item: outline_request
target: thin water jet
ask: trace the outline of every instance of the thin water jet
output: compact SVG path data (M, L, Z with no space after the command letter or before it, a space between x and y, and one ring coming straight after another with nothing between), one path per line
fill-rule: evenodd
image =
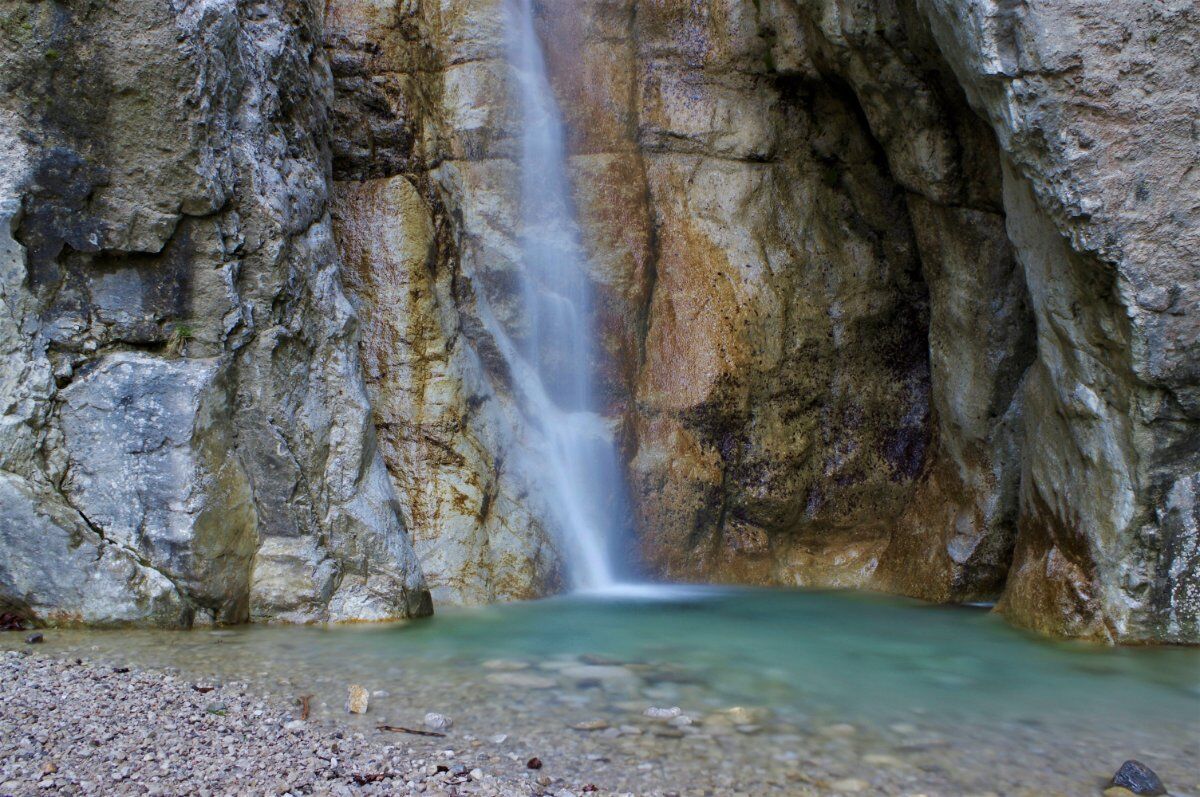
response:
M622 538L627 508L613 423L602 414L595 395L596 335L592 321L592 288L567 175L564 127L535 28L532 0L507 0L508 52L521 119L518 227L521 331L508 330L485 305L480 313L504 357L532 435L520 466L544 493L572 588L602 592L619 584L616 548Z

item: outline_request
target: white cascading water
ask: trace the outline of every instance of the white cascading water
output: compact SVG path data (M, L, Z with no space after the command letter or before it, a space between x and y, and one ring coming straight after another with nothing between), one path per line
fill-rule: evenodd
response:
M547 76L542 50L535 31L531 0L507 0L509 55L516 82L521 118L519 241L522 259L520 268L523 333L515 338L484 308L484 320L507 362L532 433L524 465L534 484L540 486L557 526L572 586L578 590L605 592L618 588L614 549L621 539L626 507L613 429L596 407L593 385L594 349L590 284L567 178L563 122Z

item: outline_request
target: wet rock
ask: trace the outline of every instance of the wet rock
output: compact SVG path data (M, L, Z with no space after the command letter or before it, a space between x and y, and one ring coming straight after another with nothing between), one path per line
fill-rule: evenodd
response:
M32 633L34 634L27 635L24 640L26 644L38 644L44 642L44 635L41 633Z
M673 707L651 707L646 709L643 713L645 717L662 722L667 722L682 715L682 709L677 706Z
M1135 794L1142 795L1164 795L1168 793L1165 787L1155 772L1143 763L1135 760L1125 761L1112 778L1111 785L1127 789Z
M558 682L552 678L526 672L515 671L507 672L492 673L487 676L487 680L492 683L524 689L540 690L551 689L557 686Z
M772 711L764 707L750 707L737 706L713 712L705 716L705 724L760 725L770 720L772 716Z
M605 665L579 664L561 668L560 673L565 677L582 681L592 680L602 682L637 680L638 676L624 666Z
M527 662L509 659L493 659L482 662L482 667L487 670L505 671L510 672L524 670L529 668L530 664Z
M857 728L853 725L846 723L837 723L822 727L819 731L821 735L836 738L841 738L853 736L857 733Z
M610 728L610 723L602 719L592 719L571 725L571 729L583 731L603 731Z
M443 732L451 728L453 724L453 720L448 716L435 712L428 712L425 716L423 721L426 728L439 732Z
M856 778L846 778L833 781L830 783L830 787L834 792L853 793L857 793L865 791L870 788L870 783L864 780Z
M513 164L496 160L485 163L454 162L416 184L405 176L337 180L334 193L334 229L342 255L347 292L359 310L362 326L362 355L380 446L425 575L439 603L478 603L535 596L548 590L558 576L558 558L539 514L543 507L528 498L527 474L498 464L520 456L512 397L491 383L470 335L460 334L464 323L477 323L472 306L457 302L451 287L478 258L495 255L494 212L509 213L515 199L503 190ZM340 1L328 27L335 37L341 24L351 25L351 40L387 39L392 32L372 6ZM439 178L448 183L445 199L452 203L470 240L479 240L487 256L471 246L463 253L438 234L439 226L450 223L438 204L423 196ZM352 88L342 102L353 118L378 116L375 97L361 99ZM361 139L357 121L346 133L347 139ZM514 267L502 259L486 266ZM503 104L479 101L487 108ZM412 47L414 57L426 49ZM406 108L410 100L395 98ZM500 67L495 61L485 71Z
M587 665L606 666L623 666L624 662L610 657L598 654L583 654L579 656L579 661L583 664Z

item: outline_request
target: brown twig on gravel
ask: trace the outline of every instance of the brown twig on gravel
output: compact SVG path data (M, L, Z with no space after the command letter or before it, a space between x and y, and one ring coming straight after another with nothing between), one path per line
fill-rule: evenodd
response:
M421 730L398 726L386 725L378 725L377 729L383 731L406 733L423 736L432 737L444 738L447 734L437 732Z
M298 701L301 707L301 714L300 718L302 721L308 719L310 714L310 702L313 695L309 694L298 696Z

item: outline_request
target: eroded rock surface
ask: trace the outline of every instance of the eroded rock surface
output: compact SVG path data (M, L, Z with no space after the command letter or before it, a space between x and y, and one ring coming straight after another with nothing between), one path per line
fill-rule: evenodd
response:
M7 607L49 622L190 624L258 619L381 619L429 611L427 592L378 449L357 354L357 318L342 292L328 209L327 72L317 43L320 18L307 3L279 2L246 7L229 1L183 4L149 0L117 4L5 2L0 10L0 119L0 289L3 293L0 449L0 599Z
M1195 258L1189 252L1195 208L1179 206L1197 157L1185 110L1194 104L1195 9L1189 4L1109 13L1068 1L1013 6L912 0L899 3L572 0L538 5L538 25L565 118L580 219L599 297L600 362L609 413L622 424L642 557L654 573L671 578L884 588L935 600L994 599L1013 620L1048 631L1126 641L1197 638L1195 357ZM515 107L505 52L503 3L456 1L381 9L347 1L331 6L327 37L337 77L336 164L347 185L349 226L422 226L426 286L410 292L437 308L436 356L364 350L381 395L422 361L444 375L442 340L471 348L480 376L454 378L472 388L423 409L415 402L376 404L377 424L409 430L453 416L483 396L504 405L504 376L476 317L479 294L501 315L513 304ZM420 534L442 580L491 566L477 498L448 511L451 489L435 485L419 503L438 506ZM513 417L495 414L471 427L472 451L452 479L486 483L489 433ZM405 175L411 200L392 212L370 180ZM402 485L432 456L389 453L392 478ZM552 544L535 506L513 494L529 513L512 525ZM527 567L523 590L553 588ZM365 276L359 302L370 307L373 289Z
M596 295L597 383L622 443L642 562L656 576L692 580L879 588L939 601L994 600L1013 621L1051 633L1133 642L1200 640L1200 337L1196 134L1198 20L1195 4L801 0L544 0L535 7L552 81L568 127L568 163ZM420 564L437 600L469 603L545 594L563 586L561 550L534 481L517 467L527 430L485 315L520 333L517 164L520 124L501 0L329 2L321 15L305 3L173 7L145 0L127 8L7 4L3 31L6 98L0 103L3 416L0 438L8 540L46 528L56 568L72 570L51 592L17 554L0 563L0 586L28 610L103 622L84 584L103 580L116 622L182 617L383 617L422 609ZM83 568L73 550L100 545L99 565Z

